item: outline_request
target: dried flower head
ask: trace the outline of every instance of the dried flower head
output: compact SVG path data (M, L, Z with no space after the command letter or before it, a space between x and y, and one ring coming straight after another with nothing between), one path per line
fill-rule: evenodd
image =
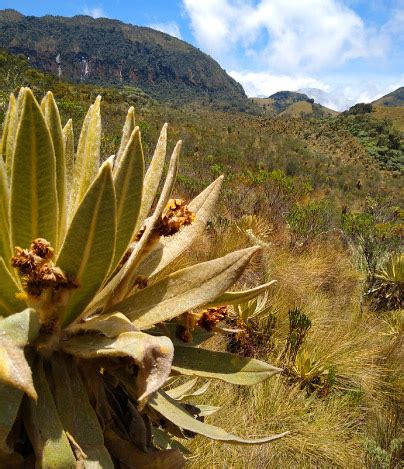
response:
M44 259L52 259L54 254L54 250L53 249L48 241L42 238L37 238L39 239L35 239L31 245L30 250L36 254L38 256Z
M195 214L189 210L184 200L180 199L170 199L167 204L162 214L161 222L158 228L158 233L162 236L170 236L178 232L182 226L186 226L191 224L195 219Z
M35 297L39 297L44 290L51 288L57 290L62 288L67 289L77 288L79 286L76 280L71 276L65 273L58 267L54 266L52 261L53 255L53 250L49 242L44 239L38 238L32 242L29 250L18 247L15 248L15 255L11 259L11 265L17 269L22 280L23 286L28 295Z
M226 306L222 306L215 308L209 308L201 312L201 316L197 323L198 326L203 328L208 331L212 331L216 324L225 319L228 314L228 310Z

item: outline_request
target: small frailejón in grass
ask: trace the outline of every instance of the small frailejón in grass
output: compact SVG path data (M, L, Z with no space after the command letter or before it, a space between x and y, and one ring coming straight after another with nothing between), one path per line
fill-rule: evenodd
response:
M175 146L160 197L154 202L165 163L167 126L163 127L151 164L145 173L139 128L135 126L133 107L128 111L119 152L100 165L101 120L99 97L90 108L83 123L76 151L71 120L63 127L53 95L49 92L39 106L30 89L22 88L17 99L11 96L1 140L0 177L0 467L25 467L30 464L45 468L112 467L183 467L185 459L172 436L188 438L196 434L231 443L262 443L277 439L281 434L254 440L246 440L204 422L204 416L214 411L207 406L195 406L180 402L198 377L218 379L240 385L259 383L281 370L263 362L209 350L199 345L211 334L194 323L184 343L175 332L184 322L187 314L233 302L241 302L265 290L267 285L249 291L228 293L228 289L235 283L258 248L252 247L163 276L161 272L180 256L203 231L218 196L221 177L188 204L170 197L176 175L181 142ZM192 380L172 388L172 375L188 375Z

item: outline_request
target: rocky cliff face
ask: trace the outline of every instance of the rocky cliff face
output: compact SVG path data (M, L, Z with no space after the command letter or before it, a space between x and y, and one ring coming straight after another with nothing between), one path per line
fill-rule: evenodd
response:
M142 89L154 97L168 100L184 102L202 99L229 107L248 108L250 105L242 87L221 68L218 63L195 47L168 35L149 28L128 25L118 21L101 18L97 20L87 16L78 16L71 18L47 16L41 17L24 16L13 10L1 10L0 15L0 46L13 53L26 55L33 66L52 73L64 79L94 83L131 85Z

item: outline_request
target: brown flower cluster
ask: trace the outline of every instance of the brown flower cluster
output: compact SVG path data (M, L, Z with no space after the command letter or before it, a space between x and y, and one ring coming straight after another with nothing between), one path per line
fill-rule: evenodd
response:
M170 236L178 232L182 226L190 225L195 219L195 214L189 210L184 200L180 199L170 199L167 204L162 214L161 221L157 229L160 236Z
M225 319L228 314L228 310L226 306L222 306L215 308L209 308L201 312L201 316L197 323L198 326L203 328L208 331L212 331L216 324Z
M44 239L38 238L32 242L30 249L15 248L15 255L11 259L11 266L19 270L18 272L23 281L24 288L29 295L39 297L43 291L49 288L60 289L73 289L79 286L75 278L66 274L59 268L54 266L52 260L54 253L50 243Z

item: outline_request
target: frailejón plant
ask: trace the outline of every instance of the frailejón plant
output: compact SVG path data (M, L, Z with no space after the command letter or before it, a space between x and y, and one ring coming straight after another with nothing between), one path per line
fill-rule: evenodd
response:
M190 330L186 317L207 306L211 308L249 299L265 290L266 285L247 292L228 292L258 248L252 247L163 276L162 272L201 235L218 196L221 177L187 205L181 200L170 198L176 174L181 143L174 148L161 194L155 202L165 160L167 126L163 127L151 164L145 174L139 128L135 124L133 107L128 112L118 153L100 165L100 145L101 135L100 98L91 106L85 118L75 152L71 120L63 127L53 95L49 92L39 106L30 89L23 88L17 99L11 96L1 140L0 173L0 467L74 468L79 467L155 467L174 468L184 466L184 457L171 436L188 438L196 434L232 443L263 443L283 435L248 441L202 421L213 410L181 403L184 387L190 388L197 377L218 379L240 385L253 385L281 371L259 360L239 358L228 353L211 351L199 346L209 333L195 323ZM170 375L185 375L193 377L191 382L169 390ZM187 331L187 343L178 339L180 327Z

